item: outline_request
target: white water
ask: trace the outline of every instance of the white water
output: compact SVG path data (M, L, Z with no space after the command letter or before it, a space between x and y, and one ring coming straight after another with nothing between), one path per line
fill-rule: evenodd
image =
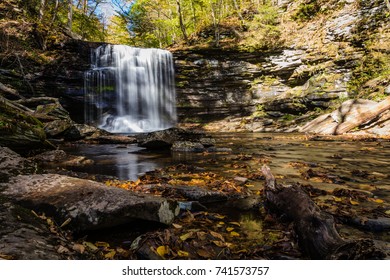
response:
M176 110L173 57L169 51L158 49L147 49L135 48L123 45L104 45L92 51L92 68L85 73L85 123L96 125L110 132L117 133L144 132L164 129L174 126L176 122Z

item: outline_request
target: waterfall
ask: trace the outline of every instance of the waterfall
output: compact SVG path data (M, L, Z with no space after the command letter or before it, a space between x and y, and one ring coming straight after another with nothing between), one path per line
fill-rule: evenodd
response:
M158 49L148 49L136 48L123 45L103 45L92 51L91 58L91 69L85 73L85 122L113 133L146 132L164 129L174 126L176 122L176 107L174 77L174 67L172 55L169 51Z

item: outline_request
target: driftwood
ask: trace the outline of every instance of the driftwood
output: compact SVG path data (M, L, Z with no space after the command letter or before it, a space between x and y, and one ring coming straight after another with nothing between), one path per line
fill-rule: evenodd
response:
M387 97L386 99L375 105L365 112L360 114L356 114L355 118L353 118L349 121L346 121L339 124L336 129L335 134L342 134L347 132L363 124L372 120L384 112L388 110L390 110L390 97Z
M312 259L382 259L387 256L381 249L377 248L373 240L369 239L349 240L343 239L336 230L335 224L333 216L323 211L316 205L305 191L299 185L293 185L285 186L277 183L268 166L264 165L262 171L266 179L265 195L266 199L266 208L270 211L284 217L293 224L299 246L305 255Z

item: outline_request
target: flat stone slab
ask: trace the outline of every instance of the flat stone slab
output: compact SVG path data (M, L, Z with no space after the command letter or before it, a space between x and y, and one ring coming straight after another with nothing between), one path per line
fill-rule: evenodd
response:
M113 187L109 187L101 183L72 177L55 174L39 174L35 175L19 175L10 179L8 183L4 183L0 184L0 189L5 196L25 207L54 217L59 225L70 219L69 227L75 230L93 230L103 228L107 228L127 223L136 219L158 222L165 224L170 224L179 212L179 207L177 203L166 199L150 195L136 194L130 191Z
M25 174L34 172L36 168L36 164L22 157L17 153L6 147L0 147L0 179L5 181L8 177L17 175L21 174Z

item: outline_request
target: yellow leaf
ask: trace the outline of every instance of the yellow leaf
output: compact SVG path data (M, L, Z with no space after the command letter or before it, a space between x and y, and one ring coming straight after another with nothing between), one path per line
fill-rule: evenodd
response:
M172 223L172 226L177 229L181 229L182 227L182 226L178 224Z
M95 245L98 247L102 247L107 248L111 246L106 242L98 241L99 242L95 242Z
M217 219L223 219L227 216L225 216L218 214L214 214L213 217Z
M232 227L228 227L227 226L226 231L230 232L234 230L234 228Z
M116 253L116 251L114 250L110 250L109 252L104 255L105 259L113 259Z
M169 247L167 246L159 246L156 250L156 251L158 254L159 255L164 258L165 255L168 254L169 250Z
M226 247L227 246L225 242L219 241L212 241L216 246L221 247Z
M390 210L386 210L388 211L385 211L385 214L390 215Z
M177 252L179 257L188 257L189 255L189 253L185 251L180 250Z
M236 237L240 236L240 234L234 231L230 232L230 235L234 237Z
M380 204L384 203L384 200L380 199L375 199L374 202Z
M63 222L60 226L60 228L64 227L70 223L71 222L71 218L69 218Z
M219 224L217 225L224 225L226 223L222 221L221 221L217 223Z
M350 200L349 200L351 205L359 205L359 202L355 201L350 198Z
M95 252L99 250L98 247L97 247L93 244L89 242L83 242L83 245L93 252Z
M342 200L342 198L333 196L334 201L339 202L343 201Z
M193 238L194 234L194 232L188 232L188 233L181 235L180 238L183 242L184 241L190 238Z
M229 224L235 225L240 227L241 226L239 222L229 222Z

